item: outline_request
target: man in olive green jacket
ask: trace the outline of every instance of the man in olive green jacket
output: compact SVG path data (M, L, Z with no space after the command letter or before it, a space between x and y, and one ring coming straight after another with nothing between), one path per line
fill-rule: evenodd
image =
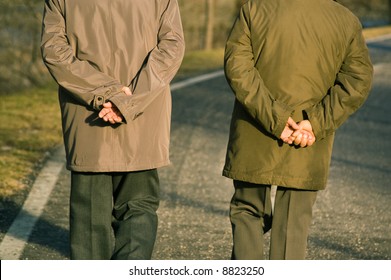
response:
M150 259L156 235L157 223L156 211L159 203L158 191L159 183L156 169L169 164L169 143L171 108L171 100L169 84L180 66L184 52L184 38L177 0L146 1L108 0L86 0L82 1L46 0L43 19L42 48L43 60L59 86L59 99L62 115L63 130L68 169L72 171L70 217L71 259ZM114 229L115 241L110 240Z
M349 10L332 0L250 0L243 5L226 44L225 63L226 77L236 97L231 124L230 135L223 175L234 179L235 193L232 199L230 216L233 230L233 259L263 259L263 234L271 228L270 259L305 259L308 232L312 217L312 210L317 191L326 188L335 130L364 103L370 90L373 71L359 21ZM278 186L275 199L271 202L271 186Z

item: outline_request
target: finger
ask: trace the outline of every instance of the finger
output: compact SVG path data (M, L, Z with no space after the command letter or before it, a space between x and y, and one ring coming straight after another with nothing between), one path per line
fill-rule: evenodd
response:
M106 115L112 110L110 109L103 108L99 113L99 117L102 118Z
M117 121L119 117L117 114L113 113L112 113L109 118L108 121L112 124L118 123L117 122Z
M114 110L110 116L111 120L112 118L115 124L116 123L122 122L122 115L118 110Z
M292 143L293 145L293 143L296 138L297 137L293 137L292 135L288 137L287 137L284 142L291 145Z
M308 138L308 143L312 143L311 146L315 141L315 135L311 132L307 132ZM307 145L308 147L308 144Z
M308 141L307 146L307 147L312 146L315 142L315 137L312 138L312 139Z
M112 108L113 106L114 105L110 102L107 102L103 104L103 107L106 108Z
M288 136L287 138L284 138L282 139L284 143L289 144L290 144L290 140Z
M129 96L133 95L132 94L131 90L127 87L125 91L125 94Z
M303 148L307 146L308 140L308 135L304 134L306 135L303 135L302 140L300 143L300 147L301 147Z
M288 143L291 144L293 144L295 139L296 139L296 137L290 136L288 139Z
M123 87L122 90L125 94L129 96L133 94L132 93L129 87Z
M307 137L308 140L311 140L313 137L313 133L310 132L305 130L304 133Z
M291 128L285 127L280 137L282 139L284 139L292 135L293 131L294 130L289 129Z
M296 122L290 117L289 116L287 123L287 124L295 130L301 129L300 128Z
M115 122L118 123L122 122L122 117L118 116L115 118Z
M296 138L298 135L303 133L302 130L297 130L292 133L292 137Z
M110 112L109 112L102 118L106 121L110 121L111 118L112 120L114 115L115 115L112 111Z
M298 136L297 134L297 136L294 140L294 144L296 145L300 145L303 135L301 132Z

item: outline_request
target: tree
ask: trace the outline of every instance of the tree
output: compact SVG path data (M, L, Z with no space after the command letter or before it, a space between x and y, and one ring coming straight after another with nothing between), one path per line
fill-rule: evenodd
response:
M0 0L0 93L9 92L21 88L44 84L51 80L40 58L39 44L43 4L43 0ZM224 46L229 31L241 5L248 0L178 0L181 11L183 25L185 33L186 45L187 50L209 49ZM337 0L354 12L366 26L387 22L391 23L391 0Z
M388 0L388 23L391 23L391 0Z
M205 27L206 25L205 38L205 42L204 49L209 50L213 48L214 31L215 15L215 1L213 0L206 0L206 20Z
M39 0L1 0L0 7L0 94L22 88L44 84L49 80L49 76L40 58L40 53L39 46L42 15L43 2Z

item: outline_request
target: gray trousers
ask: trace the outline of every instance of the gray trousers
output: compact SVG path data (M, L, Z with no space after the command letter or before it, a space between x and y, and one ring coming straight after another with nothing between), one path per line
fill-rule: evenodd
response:
M233 244L232 259L253 260L264 259L264 234L271 229L269 258L273 260L282 260L287 259L302 260L306 257L307 240L312 219L312 209L316 199L317 191L310 191L293 189L278 187L275 198L273 215L270 193L270 186L265 185L261 185L238 181L234 181L235 191L231 201L230 210L230 218L232 226L233 240Z
M157 232L157 211L159 204L159 182L157 169L144 171L120 173L84 173L72 172L71 177L70 220L70 235L71 259L97 260L102 259L150 259L152 254Z

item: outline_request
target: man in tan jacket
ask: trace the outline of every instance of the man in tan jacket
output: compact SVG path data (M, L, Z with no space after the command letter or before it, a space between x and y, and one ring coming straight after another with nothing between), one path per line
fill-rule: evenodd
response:
M169 164L169 143L171 108L170 82L178 70L184 54L184 39L177 0L146 1L106 0L99 1L91 0L78 1L56 0L46 0L43 20L42 51L44 62L58 84L67 167L71 172L70 229L71 259L150 259L156 237L159 184L157 168Z
M312 217L312 210L316 197L317 191L325 188L330 164L335 131L365 102L371 87L373 71L359 20L346 8L331 0L248 0L242 7L226 44L225 63L226 77L236 97L232 117L229 141L223 175L234 180L235 192L232 199L230 215L233 233L233 259L263 259L263 234L271 229L270 259L305 259L307 239ZM278 186L273 206L271 200L271 186Z

